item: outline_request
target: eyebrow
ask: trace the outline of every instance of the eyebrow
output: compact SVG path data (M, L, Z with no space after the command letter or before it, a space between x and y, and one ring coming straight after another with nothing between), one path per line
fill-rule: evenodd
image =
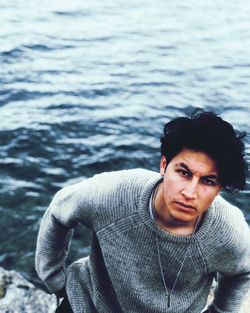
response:
M186 164L182 162L175 164L175 167L179 167L178 166L182 167L188 171L190 175L191 173L192 175L192 172ZM215 179L218 181L218 176L216 175L210 174L212 175L207 175L203 176L204 178Z

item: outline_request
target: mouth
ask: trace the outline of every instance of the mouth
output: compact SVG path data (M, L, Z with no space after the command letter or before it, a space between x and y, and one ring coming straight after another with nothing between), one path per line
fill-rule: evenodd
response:
M197 209L193 206L182 202L177 202L176 200L176 204L180 207L179 208L184 211L190 211L188 212L193 211Z

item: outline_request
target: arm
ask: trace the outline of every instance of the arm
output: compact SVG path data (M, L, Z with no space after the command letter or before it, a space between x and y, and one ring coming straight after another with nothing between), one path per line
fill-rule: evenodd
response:
M51 293L56 293L64 288L66 277L65 274L65 263L68 253L70 244L70 240L72 236L74 227L80 222L91 228L91 214L89 212L93 203L92 179L90 179L69 187L64 188L56 194L49 207L42 219L40 229L38 235L35 262L36 269L39 276L43 281Z
M239 313L241 304L243 299L250 287L250 229L240 209L234 206L219 196L215 200L211 209L213 210L214 220L209 234L205 240L206 244L204 247L203 254L208 266L209 272L218 273L217 287L216 287L214 300L207 312L226 313Z
M248 293L250 286L250 272L244 273L229 277L221 275L219 274L217 287L216 287L214 300L212 304L205 313L225 313L229 312L240 313L240 309L244 298Z
M242 214L240 213L241 218L237 219L238 228L230 229L227 237L222 244L220 248L217 248L218 252L217 256L219 265L217 271L218 271L217 284L215 291L215 294L213 302L209 309L210 313L216 312L221 313L231 313L235 312L239 313L244 297L248 292L250 288L250 233L249 228Z
M155 180L158 179L158 174L152 178L152 172L141 170L131 170L129 171L112 172L100 174L85 180L80 183L63 189L56 194L50 206L44 215L42 219L37 241L36 258L35 262L38 274L48 288L51 293L58 293L65 285L65 261L67 257L71 237L75 226L80 223L90 228L96 232L104 226L109 224L127 214L131 210L136 210L135 199L138 199L140 194L139 190L144 189L145 182L151 179Z

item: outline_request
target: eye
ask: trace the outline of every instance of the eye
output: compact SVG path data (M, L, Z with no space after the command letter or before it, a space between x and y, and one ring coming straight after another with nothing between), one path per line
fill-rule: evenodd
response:
M182 169L178 169L177 172L181 174L183 176L187 177L191 177L191 174L187 171Z
M207 177L203 178L203 180L202 180L204 184L212 186L216 186L217 184L217 182L209 178L205 178Z

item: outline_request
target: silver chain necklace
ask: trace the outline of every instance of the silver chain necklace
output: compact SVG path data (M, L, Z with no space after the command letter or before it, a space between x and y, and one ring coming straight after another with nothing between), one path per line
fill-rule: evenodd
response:
M188 254L189 249L190 245L190 241L189 243L184 256L180 267L173 285L170 291L168 290L165 278L161 260L160 253L158 238L156 234L155 235L155 240L157 249L158 261L160 268L161 275L163 283L167 297L167 304L168 308L170 307L171 297L172 294L177 282L181 272L184 265L184 263ZM155 201L156 197L160 184L158 184L154 192L152 200L152 205L153 215L155 223L156 223L155 214ZM197 227L199 217L198 216L195 222L194 228L192 233L191 235L192 237L195 232Z

